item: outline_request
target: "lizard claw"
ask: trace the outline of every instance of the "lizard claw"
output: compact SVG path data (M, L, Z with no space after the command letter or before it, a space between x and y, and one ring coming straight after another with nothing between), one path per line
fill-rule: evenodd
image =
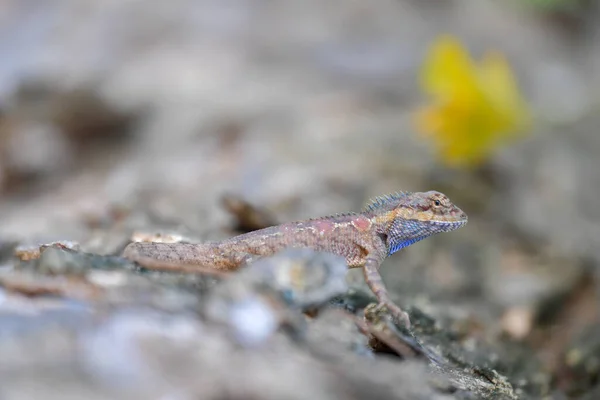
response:
M386 308L393 318L394 318L395 322L409 330L411 324L409 315L399 307L392 303L386 303L380 302L376 308L377 312L383 308Z

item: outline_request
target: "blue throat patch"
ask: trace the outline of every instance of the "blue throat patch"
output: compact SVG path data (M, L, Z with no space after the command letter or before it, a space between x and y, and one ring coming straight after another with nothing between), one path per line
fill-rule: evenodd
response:
M388 255L391 255L396 252L417 242L426 238L428 236L422 236L420 237L414 238L401 241L391 246L388 252Z

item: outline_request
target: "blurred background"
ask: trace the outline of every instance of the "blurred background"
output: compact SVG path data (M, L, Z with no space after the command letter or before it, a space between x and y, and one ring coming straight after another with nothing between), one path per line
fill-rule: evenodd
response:
M232 197L268 213L273 223L359 210L371 197L397 191L441 190L469 215L469 224L460 230L421 242L385 261L383 277L397 300L462 325L475 336L524 345L527 356L543 364L546 392L576 397L600 395L600 137L600 9L594 0L380 0L376 1L154 0L55 1L5 0L0 3L0 244L4 250L14 244L74 240L87 252L118 255L134 231L179 233L201 241L232 236L236 218L226 206ZM352 271L350 279L360 286L361 275Z

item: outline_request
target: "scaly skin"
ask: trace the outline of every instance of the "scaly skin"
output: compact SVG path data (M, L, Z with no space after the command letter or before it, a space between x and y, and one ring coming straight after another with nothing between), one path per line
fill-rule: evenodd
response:
M213 268L222 271L233 271L257 258L269 256L289 247L306 247L343 256L350 268L362 268L366 282L378 299L401 323L409 326L408 315L390 300L379 271L379 267L386 257L403 248L437 233L452 231L467 224L467 215L440 192L429 191L412 193L404 192L376 198L360 213L349 213L283 224L251 232L220 241L200 244L166 243L131 243L124 251L124 257L143 265L145 260L158 260L171 264L194 265Z

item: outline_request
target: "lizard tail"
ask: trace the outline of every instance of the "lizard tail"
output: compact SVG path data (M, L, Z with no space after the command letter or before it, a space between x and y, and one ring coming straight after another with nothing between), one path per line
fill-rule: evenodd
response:
M129 244L123 252L123 257L132 261L143 264L151 260L162 262L174 265L201 266L218 270L229 271L238 269L245 261L245 254L231 251L224 251L218 244L212 243L195 244L177 243L135 242Z
M169 243L141 242L143 243L130 243L123 252L123 257L133 261L139 260L145 258L151 258L162 261L175 263L192 264L202 264L207 255L203 245L199 244Z

